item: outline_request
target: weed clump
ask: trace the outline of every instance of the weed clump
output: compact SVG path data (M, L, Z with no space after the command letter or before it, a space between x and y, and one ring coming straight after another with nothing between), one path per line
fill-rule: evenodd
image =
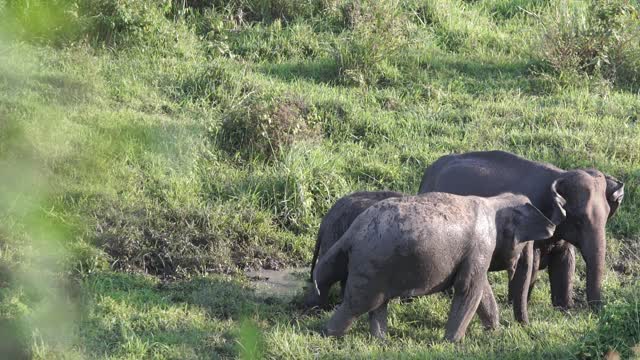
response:
M410 22L405 18L398 1L386 1L382 2L353 0L342 5L343 20L347 29L334 45L334 52L341 79L346 83L361 85L375 85L384 80L388 80L396 75L397 71L394 65L394 58L408 42L406 25Z
M198 67L186 76L177 80L177 90L172 95L176 101L186 98L195 102L203 102L209 106L225 108L232 106L233 100L243 97L255 90L243 80L242 76L234 76L233 72L219 59L215 59L203 65Z
M216 138L221 148L231 155L244 159L259 158L270 160L277 156L296 142L306 140L312 140L320 137L320 129L317 125L317 121L311 108L302 99L289 96L278 98L270 98L258 95L250 95L245 101L226 112L221 127L217 133Z
M602 76L605 80L625 86L640 86L640 29L638 25L638 9L629 0L592 0L585 13L577 9L569 9L565 3L563 8L558 8L546 25L546 29L541 46L543 59L554 72L568 75L572 73Z

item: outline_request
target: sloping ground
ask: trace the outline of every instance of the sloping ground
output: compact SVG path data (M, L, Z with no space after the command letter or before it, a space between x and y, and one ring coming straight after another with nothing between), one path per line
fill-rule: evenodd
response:
M600 357L611 348L628 356L640 339L635 285L640 269L637 183L640 178L639 80L640 58L636 3L623 1L586 3L569 1L567 7L542 0L426 1L200 1L174 2L90 0L0 1L3 33L0 52L0 290L0 353L46 358L212 358L260 355L273 358L338 357L537 358ZM532 294L530 327L516 325L507 302L504 275L491 276L503 318L501 329L489 335L474 320L461 347L441 341L450 300L443 295L391 306L389 339L384 343L369 340L363 320L342 340L324 339L315 333L331 314L303 315L295 303L254 292L242 271L250 269L279 269L308 263L319 221L335 200L352 190L381 189L416 192L423 168L443 154L482 149L502 149L567 168L595 167L626 182L624 204L609 224L605 298L610 303L601 315L592 314L584 306L584 265L579 260L576 296L578 307L565 315L550 308L546 276Z

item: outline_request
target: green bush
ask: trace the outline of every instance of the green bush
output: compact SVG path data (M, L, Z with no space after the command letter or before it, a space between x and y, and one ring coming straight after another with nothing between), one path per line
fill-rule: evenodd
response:
M582 73L590 75L598 75L614 83L629 86L638 86L640 78L640 32L638 25L638 9L631 0L592 0L587 9L570 8L565 4L561 7L557 8L555 13L545 24L546 31L541 48L543 58L553 71L560 73Z
M249 94L243 102L237 104L224 114L223 122L220 129L216 131L215 137L220 147L231 155L246 159L254 158L273 159L297 141L314 139L320 137L320 130L316 123L311 108L300 98L294 97L272 98L266 96Z
M375 85L384 80L389 80L398 74L394 65L395 57L406 45L408 41L406 33L408 21L404 16L398 1L366 1L354 0L343 5L344 21L348 29L334 45L334 52L340 75L344 82L361 85Z

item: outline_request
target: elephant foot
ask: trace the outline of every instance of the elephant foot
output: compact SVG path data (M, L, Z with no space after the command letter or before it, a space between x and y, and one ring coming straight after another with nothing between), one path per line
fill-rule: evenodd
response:
M593 312L598 313L602 308L602 301L598 301L600 300L596 301L591 301L588 303L589 307Z
M556 309L562 311L567 311L575 307L575 303L572 300L564 299L560 301L558 300L552 301L552 306Z
M343 331L338 331L334 329L330 329L326 327L323 327L319 332L319 334L323 337L334 337L339 338L343 336L345 332Z

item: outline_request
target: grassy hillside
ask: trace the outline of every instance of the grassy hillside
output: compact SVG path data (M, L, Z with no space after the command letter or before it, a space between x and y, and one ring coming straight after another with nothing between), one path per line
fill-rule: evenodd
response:
M638 1L454 0L212 0L162 1L140 0L0 0L0 352L10 357L135 359L258 358L601 358L610 349L630 357L640 340L637 279L640 274L640 195L636 190L640 175L640 26ZM626 182L624 203L608 225L607 271L604 284L605 310L596 315L585 306L583 261L579 259L576 289L577 308L564 314L551 308L546 274L532 294L529 328L518 326L506 301L506 279L503 273L490 276L501 310L501 329L487 334L475 318L462 345L451 345L442 340L450 299L439 295L390 306L390 335L384 343L370 339L364 317L343 340L321 338L316 332L331 314L304 315L294 302L258 296L243 273L248 269L307 265L320 219L335 200L353 190L388 189L415 193L424 167L446 153L498 148L566 168L595 167Z

